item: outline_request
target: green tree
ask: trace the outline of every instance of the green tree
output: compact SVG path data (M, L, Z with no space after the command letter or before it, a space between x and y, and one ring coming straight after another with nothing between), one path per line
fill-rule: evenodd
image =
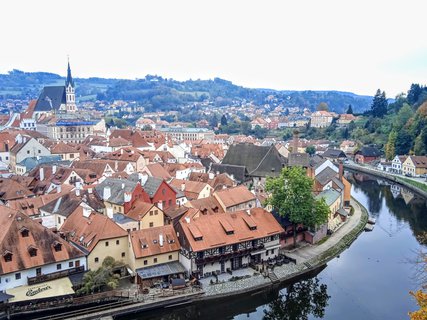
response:
M390 132L386 146L386 150L385 151L387 160L391 160L395 157L396 153L396 148L397 132L393 130L393 131Z
M378 89L373 99L371 106L371 112L374 117L380 118L384 116L387 112L388 104L386 96L384 90L382 93L380 89Z
M347 112L346 110L346 114L353 114L353 111L351 103L348 107Z
M404 128L398 132L396 140L396 145L395 150L396 154L401 155L407 155L411 149L413 142L413 138L405 128Z
M218 116L215 112L210 119L209 122L210 127L214 128L218 126Z
M107 256L102 263L101 267L96 270L91 270L86 273L83 278L83 284L81 288L76 292L79 294L91 294L95 292L101 291L106 286L112 289L117 288L119 280L119 276L113 273L113 269L121 263L114 260L114 258Z
M313 180L306 175L306 171L301 167L288 167L282 169L280 176L275 178L268 178L266 184L266 190L271 193L271 197L267 201L281 216L288 217L290 221L294 226L294 245L296 245L296 228L299 223L309 227L313 228L317 225L320 225L327 222L329 212L329 208L323 200L316 200L312 192L313 184Z
M394 117L395 121L394 122L394 127L397 129L395 130L400 130L402 127L406 125L408 121L414 114L414 113L410 105L406 103L403 103L402 107L400 109L397 114L398 115Z
M310 145L306 147L305 152L309 154L310 155L314 155L316 151L316 148L312 145Z
M407 97L408 103L410 103L411 105L416 104L423 90L423 88L418 84L412 84L409 91L408 92Z
M285 295L280 294L278 298L269 303L267 310L264 310L264 315L263 320L307 320L310 314L317 318L324 318L325 314L325 310L328 305L328 301L330 297L327 293L327 284L319 284L318 278L313 279L303 280L289 286L286 291Z
M226 117L224 113L221 118L221 126L227 126L228 124L227 118Z

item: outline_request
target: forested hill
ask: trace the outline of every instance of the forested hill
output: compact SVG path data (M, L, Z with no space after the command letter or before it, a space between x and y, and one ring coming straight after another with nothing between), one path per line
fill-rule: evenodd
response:
M229 81L218 78L211 80L190 80L182 82L157 76L148 75L144 78L135 80L107 79L101 78L75 79L77 96L80 101L97 99L111 101L120 99L125 100L135 100L145 106L147 110L165 110L209 99L219 106L238 104L244 101L260 105L271 102L289 107L307 107L313 110L320 102L326 102L332 112L345 112L350 104L355 112L361 112L368 109L372 101L372 97L366 96L361 96L348 92L330 91L279 91L268 89L254 89L246 88L236 85ZM32 73L14 70L6 74L0 74L0 99L11 98L21 99L26 98L36 98L44 85L62 85L66 79L56 74L40 72Z

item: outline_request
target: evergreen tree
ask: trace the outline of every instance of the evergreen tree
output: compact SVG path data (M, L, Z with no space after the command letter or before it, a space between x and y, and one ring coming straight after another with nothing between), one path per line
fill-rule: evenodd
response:
M408 133L408 131L404 128L398 132L396 140L395 149L395 153L399 155L404 155L409 154L409 152L412 146L413 141L413 137Z
M218 126L218 117L216 113L215 112L211 118L210 117L209 125L213 128Z
M347 112L346 110L346 114L353 114L353 111L351 103L348 107Z
M227 118L226 117L224 113L221 118L221 126L227 126L228 124Z
M413 105L414 104L418 101L419 97L423 90L423 88L418 84L412 84L409 91L408 92L407 99L409 103L409 104Z
M384 116L387 112L388 104L384 90L382 93L380 89L378 89L373 99L373 101L371 107L371 112L373 117L377 117L380 118Z

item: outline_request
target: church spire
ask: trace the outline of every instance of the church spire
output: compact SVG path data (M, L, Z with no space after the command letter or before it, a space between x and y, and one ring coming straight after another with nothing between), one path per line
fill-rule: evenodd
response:
M67 77L65 86L68 87L70 84L74 89L74 82L72 78L70 65L69 61L69 57L68 59L68 62Z

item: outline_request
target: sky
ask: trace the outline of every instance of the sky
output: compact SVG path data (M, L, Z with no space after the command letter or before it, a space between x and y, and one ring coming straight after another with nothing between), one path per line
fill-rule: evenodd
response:
M13 69L51 72L66 76L67 55L69 56L74 77L143 78L148 73L178 80L223 78L246 87L285 90L330 90L349 91L359 94L374 95L377 88L386 91L388 98L407 91L412 83L427 84L427 50L425 14L427 2L419 0L369 0L326 0L260 1L245 0L209 1L165 0L139 1L117 0L68 0L1 0L0 5L0 73L5 73Z

